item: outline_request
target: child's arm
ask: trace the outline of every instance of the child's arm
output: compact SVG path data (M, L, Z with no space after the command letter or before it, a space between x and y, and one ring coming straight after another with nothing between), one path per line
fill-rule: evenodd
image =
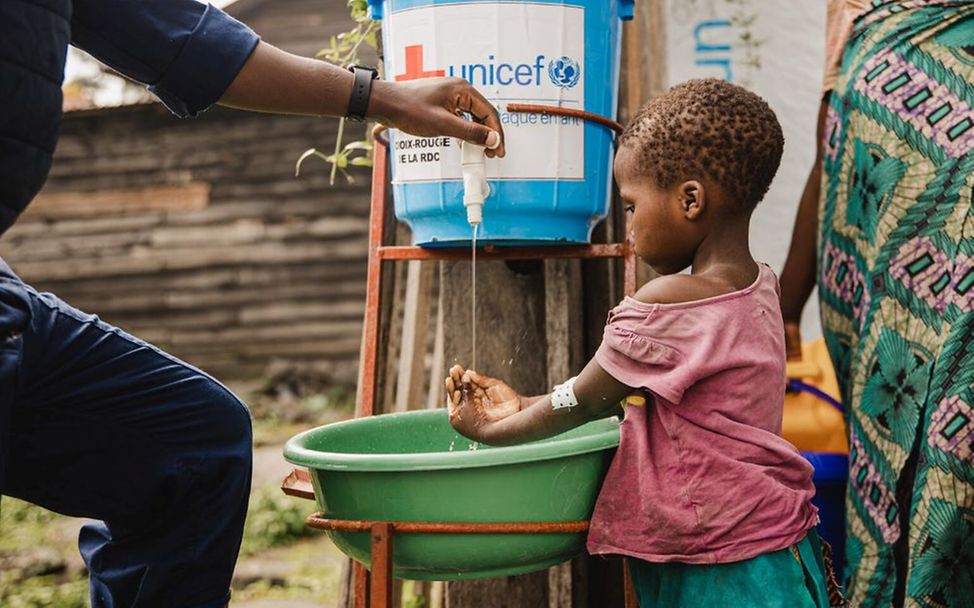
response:
M514 444L550 437L595 419L611 415L622 401L636 389L621 382L607 372L593 358L580 373L574 385L578 406L553 410L551 396L523 397L501 381L455 366L446 382L450 406L450 421L457 430L468 437L487 444L500 445ZM658 277L643 286L633 298L648 304L671 304L703 299L731 292L754 281L752 274L759 272L757 265L752 262L752 268L745 268L741 276L732 276L733 282L724 276L675 275Z
M522 397L501 381L466 370L460 377L455 367L447 381L451 423L462 434L477 441L493 445L509 445L546 438L563 432L592 420L608 416L615 412L620 402L635 390L619 382L603 370L593 359L580 373L574 385L574 391L579 405L566 410L553 411L550 394L536 399Z

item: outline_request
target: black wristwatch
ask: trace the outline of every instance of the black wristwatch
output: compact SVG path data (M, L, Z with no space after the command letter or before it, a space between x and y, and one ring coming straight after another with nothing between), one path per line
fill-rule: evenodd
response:
M372 81L378 78L378 72L376 68L356 65L347 68L353 73L353 85L348 108L346 114L346 118L352 121L361 122L365 120L366 114L368 108L372 86Z

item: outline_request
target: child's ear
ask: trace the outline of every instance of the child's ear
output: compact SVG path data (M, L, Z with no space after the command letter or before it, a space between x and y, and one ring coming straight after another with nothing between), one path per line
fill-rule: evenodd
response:
M700 182L695 180L691 180L682 183L678 189L682 208L685 218L689 220L695 220L701 215L706 205L704 185Z

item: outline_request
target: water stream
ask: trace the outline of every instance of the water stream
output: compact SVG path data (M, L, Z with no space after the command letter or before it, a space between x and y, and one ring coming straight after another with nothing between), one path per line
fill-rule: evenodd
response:
M471 301L471 360L470 369L477 370L477 321L476 308L477 298L476 291L477 287L476 274L476 262L477 240L479 224L472 225L472 259L471 270L472 278Z

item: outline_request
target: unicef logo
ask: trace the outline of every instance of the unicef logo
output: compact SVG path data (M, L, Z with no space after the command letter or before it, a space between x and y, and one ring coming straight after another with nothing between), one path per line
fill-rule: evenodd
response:
M558 86L564 88L569 88L573 87L578 83L580 76L580 65L573 59L567 56L563 56L559 58L551 60L548 65L548 74L553 83Z

